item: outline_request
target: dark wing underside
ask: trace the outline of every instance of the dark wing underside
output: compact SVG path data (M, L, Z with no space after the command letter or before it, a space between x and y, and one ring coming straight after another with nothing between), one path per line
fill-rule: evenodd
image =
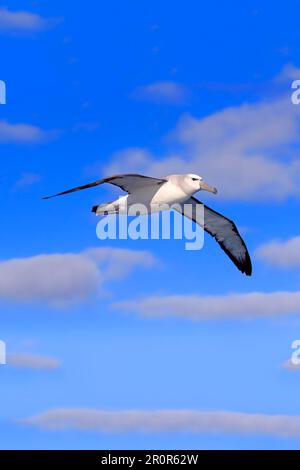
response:
M252 272L252 263L246 246L244 241L240 235L234 222L227 218L205 205L204 206L204 225L202 228L214 238L219 244L222 249L228 256L242 273L251 276ZM184 203L187 204L192 204L192 211L185 213L184 214L183 207L181 213L202 226L203 224L196 216L196 204L203 204L195 198L193 197ZM175 209L179 211L177 207Z
M69 194L78 191L94 187L105 183L109 183L119 187L126 192L131 193L141 188L148 186L153 186L162 184L166 182L166 180L158 178L155 178L137 174L120 174L98 180L88 184L80 186L49 196L42 198L47 199L58 196Z

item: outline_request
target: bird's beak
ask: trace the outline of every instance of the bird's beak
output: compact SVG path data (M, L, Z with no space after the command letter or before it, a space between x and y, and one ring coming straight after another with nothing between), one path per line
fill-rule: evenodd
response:
M218 192L216 188L209 185L205 182L204 181L200 181L200 190L205 190L214 194L218 194L216 193Z

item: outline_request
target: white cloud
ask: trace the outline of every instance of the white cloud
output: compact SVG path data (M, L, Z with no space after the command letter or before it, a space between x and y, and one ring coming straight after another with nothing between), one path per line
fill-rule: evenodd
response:
M33 33L41 31L49 28L56 25L58 21L57 19L46 19L37 14L32 13L27 11L19 11L15 12L11 11L4 7L0 7L0 32L5 33Z
M56 303L63 302L78 302L83 300L97 291L97 287L101 281L101 275L96 264L91 260L80 254L55 254L51 255L40 255L28 258L7 260L0 263L0 299L23 301L33 301L52 302Z
M229 294L217 296L181 295L159 296L153 296L139 300L115 302L112 307L121 311L132 312L144 317L177 317L188 318L194 320L216 320L239 319L248 319L262 317L268 317L293 314L300 314L300 291L294 292L280 292L262 293L258 292L241 294Z
M126 172L140 172L149 175L162 176L173 173L183 173L187 171L188 165L184 163L180 155L179 154L169 155L167 159L161 158L160 160L156 160L152 154L147 149L136 147L133 147L115 152L112 156L111 163L105 167L104 173L108 175L121 173L124 172L124 168L126 168ZM99 173L100 169L99 164L88 167L94 174Z
M14 367L21 368L26 368L44 370L53 370L59 368L60 364L59 360L55 358L51 357L36 355L32 354L16 353L12 353L7 355L7 364Z
M184 103L187 99L189 94L188 89L184 85L177 83L173 81L159 81L137 88L133 94L134 97L141 100L150 101L159 104L180 104Z
M6 121L2 120L0 123L0 143L27 143L29 144L47 141L57 136L57 131L45 131L35 126L27 124L11 124Z
M159 176L179 172L193 172L201 175L219 189L219 196L227 199L250 200L283 200L292 196L300 196L299 180L300 176L300 164L296 148L299 143L300 127L300 108L291 103L290 90L291 76L297 77L298 69L290 67L280 75L280 81L285 80L286 95L273 96L268 100L223 109L205 117L199 118L183 114L175 128L168 136L167 143L174 151L165 153L165 157L156 158L144 149L140 149L141 156L139 161L136 157L138 149L129 150L115 156L112 163L107 169L108 175L111 170L118 171L138 171Z
M94 409L54 409L32 417L21 420L20 424L26 424L49 430L76 430L115 433L143 432L152 433L172 432L177 433L183 432L225 434L247 434L252 433L257 434L287 437L300 437L300 416L255 414L221 411L172 410L144 411L139 410L119 411L109 411Z
M136 251L125 249L114 249L106 247L102 248L93 248L85 251L84 255L88 257L101 266L101 267L105 272L105 280L107 281L121 279L130 274L135 268L140 267L148 269L158 265L159 263L150 252L144 251Z
M256 253L256 257L261 260L272 266L280 268L295 268L300 267L300 236L297 236L284 241L282 240L274 240L267 243L263 244L257 248Z
M26 258L12 259L0 262L0 299L21 302L40 302L53 304L59 306L71 303L81 302L100 292L103 283L129 275L134 268L148 268L154 265L156 260L149 252L143 251L139 252L110 248L96 248L76 254L72 253L44 255L40 255Z
M288 63L283 67L281 71L278 75L274 80L273 82L275 85L277 84L285 86L288 82L291 86L292 81L296 79L300 76L300 68L296 67L292 63Z

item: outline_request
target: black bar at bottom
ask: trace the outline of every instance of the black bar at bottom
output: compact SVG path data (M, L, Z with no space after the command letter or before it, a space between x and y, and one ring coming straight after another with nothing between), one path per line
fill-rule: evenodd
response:
M73 461L77 468L81 467L85 470L87 465L93 465L93 468L105 468L110 465L120 465L126 468L136 469L146 465L149 467L162 465L177 466L188 465L194 467L201 465L213 463L223 464L231 461L253 463L258 461L263 462L273 460L280 461L291 460L296 461L300 460L300 455L298 451L237 451L231 450L227 451L183 450L114 450L110 451L106 450L92 450L58 451L54 450L36 451L25 451L0 451L0 465L7 463L25 464L29 463L46 464L50 466L58 464L71 464Z

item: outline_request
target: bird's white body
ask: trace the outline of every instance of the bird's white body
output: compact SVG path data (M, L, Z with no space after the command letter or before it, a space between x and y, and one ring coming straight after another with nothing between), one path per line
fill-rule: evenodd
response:
M161 184L154 183L148 186L138 187L129 194L121 197L107 204L102 204L97 207L96 214L98 215L127 212L133 214L136 210L141 215L169 209L176 204L181 204L189 200L190 197L201 189L200 183L204 185L206 190L208 187L212 192L216 192L215 188L209 188L198 175L189 175L172 175L164 177L165 182Z

